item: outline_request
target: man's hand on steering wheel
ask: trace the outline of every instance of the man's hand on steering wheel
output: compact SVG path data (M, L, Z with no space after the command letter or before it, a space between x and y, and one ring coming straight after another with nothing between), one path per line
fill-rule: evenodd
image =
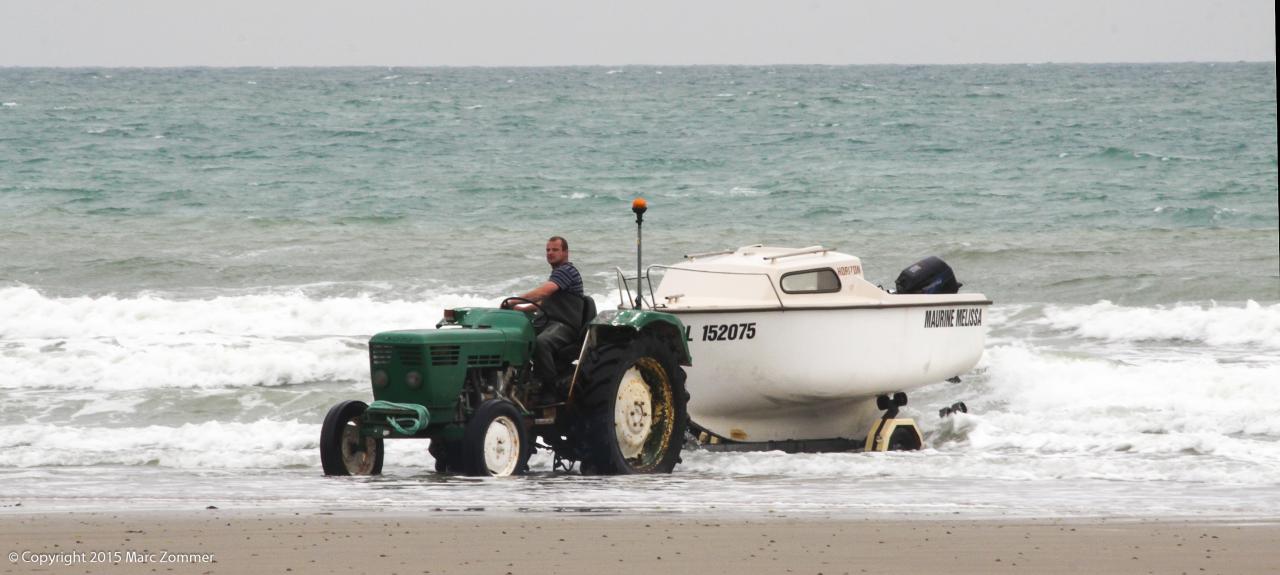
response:
M532 306L532 307L536 314L541 312L541 307L537 302L521 297L514 296L503 299L500 305L500 308L505 309L517 309L517 306L522 305Z

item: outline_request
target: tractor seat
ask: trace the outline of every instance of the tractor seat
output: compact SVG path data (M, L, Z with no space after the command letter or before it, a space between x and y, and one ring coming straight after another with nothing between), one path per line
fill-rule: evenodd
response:
M581 352L582 345L593 320L597 314L597 310L594 300L588 296L582 296L580 322L575 326L577 335L574 344L566 346L557 351L555 355L558 373L564 373L569 365L578 358Z

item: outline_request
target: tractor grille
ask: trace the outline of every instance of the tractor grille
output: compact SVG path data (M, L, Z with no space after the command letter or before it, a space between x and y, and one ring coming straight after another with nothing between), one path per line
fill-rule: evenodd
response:
M430 347L431 366L455 366L459 363L460 353L460 346L454 345L436 345Z
M393 346L385 344L372 344L369 348L371 364L375 366L388 364L392 360Z
M491 355L469 355L467 358L467 365L470 367L499 367L501 358L500 355L495 354Z
M402 365L411 366L419 366L423 365L423 349L419 346L397 345L395 349L397 357Z

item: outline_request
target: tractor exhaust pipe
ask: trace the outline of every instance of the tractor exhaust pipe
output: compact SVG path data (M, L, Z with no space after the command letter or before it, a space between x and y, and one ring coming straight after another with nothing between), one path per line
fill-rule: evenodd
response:
M634 309L640 310L643 304L642 285L643 281L642 276L642 232L643 216L647 208L647 202L642 198L636 198L632 204L632 211L636 214L637 234L637 280L636 300L634 304Z

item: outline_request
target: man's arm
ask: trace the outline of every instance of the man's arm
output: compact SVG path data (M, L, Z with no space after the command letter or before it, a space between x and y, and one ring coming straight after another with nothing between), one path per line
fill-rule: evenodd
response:
M555 282L547 281L534 289L517 297L520 297L540 304L560 289ZM511 306L515 309L522 311L530 311L534 308L528 304L521 303Z

